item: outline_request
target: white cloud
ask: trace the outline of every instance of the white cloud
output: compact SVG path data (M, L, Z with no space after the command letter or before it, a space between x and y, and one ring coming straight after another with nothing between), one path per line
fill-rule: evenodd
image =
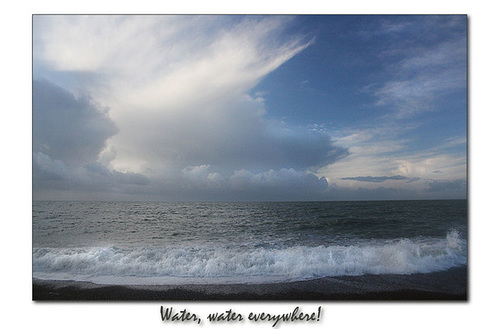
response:
M430 73L426 73L425 69L416 67L418 68L413 67L413 69L423 70L415 77L404 79L387 81L373 93L378 99L377 106L388 106L395 109L397 117L404 118L423 112L437 109L434 102L438 93L445 93L454 91L460 88L465 89L466 85L465 64L463 72L459 72L450 70L442 70L438 72Z
M413 129L391 121L376 128L347 130L336 134L336 143L340 146L349 150L349 155L334 163L319 169L317 174L327 177L330 186L335 189L350 189L350 194L357 189L371 189L379 187L390 188L397 190L423 191L428 189L428 184L433 181L447 181L464 180L467 174L466 170L465 145L466 140L462 137L455 137L447 139L437 146L416 150L412 149L412 140L399 137ZM450 149L463 145L464 149L460 151ZM392 177L403 177L406 179L380 179Z
M151 194L173 193L176 189L188 196L197 189L228 193L238 186L248 189L251 195L242 192L241 196L259 197L260 190L269 188L279 195L286 188L296 189L290 195L304 194L305 190L316 192L325 188L327 182L305 171L309 168L323 166L346 155L346 150L332 145L330 138L325 132L274 122L266 118L266 110L262 91L251 96L250 91L261 79L307 47L312 43L298 35L285 34L286 26L292 18L284 16L247 17L217 16L34 16L34 71L46 74L55 81L71 81L66 87L74 94L91 94L93 99L107 107L106 118L119 129L100 137L92 158L74 165L82 170L80 177L96 182L92 177L115 177L105 182L143 184L145 175L151 180Z
M236 166L268 159L271 167L285 165L295 166L303 155L295 156L289 144L308 135L287 136L264 119L265 109L262 98L249 96L248 92L265 76L310 44L299 36L283 36L282 32L290 18L281 16L252 17L208 16L36 16L34 27L37 37L35 57L53 69L61 71L87 71L100 77L99 84L86 87L99 102L110 107L109 115L121 131L108 140L106 154L116 156L110 163L116 170L125 171L147 172L160 176L171 167L194 166L204 164ZM310 145L313 152L322 152L311 157L324 162L331 147L328 137L324 138L319 147ZM317 137L313 136L309 143L316 143Z
M451 29L456 22L454 18L444 19L430 16L419 20L394 23L394 30L399 32L410 27L426 36L426 42L422 43L417 34L404 42L396 42L380 54L388 62L393 63L386 66L386 71L378 77L383 83L376 82L367 86L364 90L372 94L377 100L376 105L391 108L398 118L407 118L426 111L436 110L436 103L444 95L448 95L457 91L465 92L466 84L466 37L464 33L451 33L439 41L434 40L425 33L439 34L441 30ZM392 25L388 23L381 26L381 31L390 31Z
M181 185L188 189L193 188L218 189L225 183L225 179L223 178L221 174L212 171L210 165L202 165L198 166L192 166L182 169L182 177L184 180Z

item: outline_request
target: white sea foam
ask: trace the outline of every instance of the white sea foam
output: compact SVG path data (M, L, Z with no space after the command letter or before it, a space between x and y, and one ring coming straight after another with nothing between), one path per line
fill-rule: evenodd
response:
M42 279L67 279L100 283L134 284L235 283L293 281L330 276L374 274L397 274L428 273L466 264L466 242L455 230L443 238L409 239L382 241L366 241L347 246L337 245L311 247L299 246L272 249L260 248L228 248L209 246L190 247L125 249L114 247L100 247L67 249L47 248L33 248L33 276Z

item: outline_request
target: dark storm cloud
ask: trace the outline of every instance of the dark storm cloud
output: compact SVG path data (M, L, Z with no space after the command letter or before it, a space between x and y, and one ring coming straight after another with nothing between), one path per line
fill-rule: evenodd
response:
M288 165L294 168L302 169L322 167L335 162L349 155L348 149L333 145L329 136L320 132L309 132L308 134L289 136L285 139L280 140L278 149L282 158L280 161L281 167Z
M97 162L90 163L83 165L66 165L62 160L55 160L41 152L33 153L33 190L35 199L96 199L95 194L92 198L92 193L107 193L130 194L147 192L146 188L150 183L149 178L141 174L130 172L122 172L111 169L101 163Z
M293 133L287 131L268 124L247 134L232 135L220 128L217 140L212 143L209 136L206 140L200 140L199 147L205 147L211 154L199 150L191 160L190 164L199 161L222 167L229 167L234 170L245 169L257 172L272 169L293 168L297 170L315 169L335 162L349 154L348 149L332 145L330 136L323 133L298 129L290 129ZM236 126L241 127L240 131L245 132L245 122L231 122ZM209 146L214 145L225 146L214 148ZM189 145L184 150L189 149ZM214 134L206 134L210 136Z
M60 191L64 193L71 190L90 191L110 191L118 189L126 190L128 185L149 185L149 179L143 175L131 172L124 173L111 169L99 162L99 155L106 145L106 141L118 131L115 125L108 116L106 110L102 109L89 98L77 98L67 91L47 81L41 80L33 80L33 193L38 196L45 191Z
M105 144L106 140L119 131L107 115L106 109L102 109L89 98L76 98L69 92L45 80L33 80L33 153L41 152L53 159L62 161L66 164L78 164L96 161Z

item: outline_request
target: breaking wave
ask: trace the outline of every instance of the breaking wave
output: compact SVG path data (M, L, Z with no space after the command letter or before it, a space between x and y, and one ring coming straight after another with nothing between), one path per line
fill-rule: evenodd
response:
M201 246L126 249L113 246L105 247L73 248L33 248L33 277L43 279L50 279L88 281L99 283L133 284L232 283L271 282L298 281L322 277L373 274L406 274L435 272L467 264L466 240L461 238L457 231L452 231L442 238L429 238L368 241L358 241L350 245L308 246L298 246L283 248L264 248Z

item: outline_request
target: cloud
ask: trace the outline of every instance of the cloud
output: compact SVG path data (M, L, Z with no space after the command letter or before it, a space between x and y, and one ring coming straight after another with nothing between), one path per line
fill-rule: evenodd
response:
M262 188L271 189L276 188L285 189L290 188L294 189L319 190L323 190L328 187L326 179L323 177L319 178L315 175L306 172L300 171L291 168L287 169L283 168L279 170L271 170L261 173L253 174L245 170L236 171L230 178L230 183L235 188L240 188L243 186L250 186L253 188Z
M407 189L417 193L412 197L420 197L417 192L434 193L432 197L447 197L452 195L446 191L440 196L438 191L432 192L427 188L430 181L452 181L466 177L466 138L464 134L457 136L446 136L451 126L455 135L457 126L447 121L443 122L443 128L440 132L445 136L439 140L435 138L436 121L460 117L460 113L466 114L465 92L466 88L466 63L467 55L465 26L467 17L428 16L393 17L368 19L369 24L360 25L358 36L372 45L370 61L378 63L381 69L373 72L366 80L367 84L359 91L372 97L374 111L383 115L371 117L370 122L341 129L335 132L335 145L349 149L349 155L317 171L318 175L326 176L330 184L350 195L359 189L371 189L378 182L386 188ZM363 190L358 193L367 196Z
M34 72L56 81L64 81L66 90L46 82L38 82L34 94L34 125L36 129L34 151L64 164L68 172L79 178L80 186L113 186L118 192L121 185L142 186L152 198L179 195L189 198L211 197L210 193L222 193L230 197L238 184L241 197L259 198L263 195L278 197L305 195L301 190L318 192L326 187L326 179L315 176L311 171L336 161L348 155L348 150L332 143L331 136L326 132L304 126L274 121L266 115L265 92L253 93L252 89L268 74L311 45L313 41L285 31L292 17L278 16L34 16ZM71 107L87 109L85 113L64 119L66 106L54 107L63 97ZM52 98L45 106L38 90L44 88ZM53 124L57 120L64 120L65 125ZM241 173L252 176L245 181ZM73 95L92 95L85 98Z
M198 166L190 166L182 169L182 177L184 181L182 185L188 189L196 188L197 189L208 189L206 190L220 189L222 185L226 183L226 179L220 174L212 171L210 165L202 165Z
M262 172L253 173L245 169L236 170L230 173L220 173L211 165L188 166L181 170L182 175L172 175L169 181L164 181L162 185L156 187L162 191L157 193L165 195L171 198L182 198L188 196L192 199L212 200L249 201L282 201L305 200L314 200L325 197L328 192L328 183L324 177L318 177L314 174L289 168L276 170L272 169Z
M230 186L236 195L240 195L244 193L253 199L262 200L287 200L291 201L300 200L317 200L324 199L328 191L328 183L325 177L319 177L311 173L300 171L290 168L283 168L279 170L271 170L254 174L244 170L236 171L229 179Z
M85 165L67 165L61 160L53 159L49 156L41 152L33 153L33 195L35 199L95 199L98 194L105 193L112 194L116 193L124 195L142 193L146 192L151 181L145 176L137 173L129 172L120 172L109 168L99 162L89 163Z
M111 186L115 186L116 184L135 185L148 185L151 181L145 176L137 173L131 172L121 172L111 169L99 162L94 162L96 163L91 163L84 166L88 175L93 175L100 180L105 179L106 183Z
M288 201L327 200L329 191L327 180L308 172L282 168L278 170L271 169L263 172L253 172L243 169L225 173L217 171L213 166L207 165L191 166L182 169L177 173L173 173L161 180L152 180L148 189L149 193L145 198L152 200L236 201Z
M250 17L210 16L37 16L34 23L38 42L34 57L50 69L74 75L84 71L88 74L99 75L100 83L96 86L85 81L84 87L98 100L109 107L109 116L121 131L107 141L115 156L111 163L117 170L148 171L159 175L173 165L178 168L207 164L237 169L247 166L251 170L278 169L285 166L300 169L324 165L342 156L345 152L332 146L329 136L298 127L278 125L265 118L266 111L263 98L249 96L249 91L265 76L311 44L299 35L284 35L284 29L291 19L283 16Z
M465 149L466 140L462 137L454 137L445 139L433 147L413 148L416 143L408 135L414 127L403 125L397 120L383 122L377 122L374 128L345 129L344 131L337 131L335 138L337 145L349 150L349 155L317 171L317 175L326 177L332 189L333 196L346 200L341 194L358 199L362 196L369 199L376 199L376 196L370 196L369 189L374 193L378 191L387 196L392 195L397 199L404 195L408 198L426 198L434 197L438 198L464 197L458 194L451 194L446 191L441 193L429 190L428 181L453 181L467 176ZM383 187L393 190L374 190L374 187ZM398 197L398 190L405 190L409 193L401 192Z
M108 138L119 132L114 123L110 120L107 109L101 106L88 97L75 98L71 93L45 80L33 80L33 151L43 153L53 158L69 164L75 164L96 161Z
M340 178L343 180L353 180L363 182L383 182L389 180L409 180L409 178L405 176L397 175L393 176L367 176L349 177Z
M58 198L69 190L76 189L82 192L95 191L109 191L118 190L125 191L130 185L149 185L149 179L141 174L130 172L120 172L109 168L99 160L108 139L119 131L109 116L107 109L102 107L89 97L76 97L69 92L45 80L33 80L33 191L35 197L42 196L47 191L59 191Z
M422 112L436 109L435 101L440 94L453 92L461 88L465 89L466 84L465 63L462 72L454 70L441 69L431 73L424 73L427 69L416 65L411 70L418 70L422 72L413 77L395 79L386 82L373 93L378 100L376 104L379 106L389 106L395 110L398 118L405 118Z
M390 40L398 40L398 38L405 38L405 42L393 42L383 51L379 55L380 59L392 63L377 77L378 81L366 87L364 91L369 91L376 99L376 105L391 108L398 118L408 118L423 112L437 110L437 104L458 91L463 92L466 88L466 36L463 29L457 30L457 26L464 26L466 17L449 17L430 16L428 17L420 17L402 22L397 20L385 22L379 26L380 32L393 34ZM405 32L410 29L417 32L410 34ZM441 37L442 33L446 33L446 38ZM433 37L429 37L427 32L432 33Z
M207 164L235 169L263 170L288 166L301 169L324 164L337 158L328 136L307 131L298 127L278 125L266 119L265 101L260 97L252 97L249 92L262 78L309 45L299 37L292 36L283 41L276 37L288 19L281 18L245 19L216 30L211 19L200 18L201 27L192 32L189 28L173 31L164 38L158 37L158 43L175 47L179 42L183 51L176 57L167 51L147 52L148 56L138 56L123 62L124 68L119 80L115 78L110 80L114 97L105 99L111 108L110 115L120 128L120 133L111 139L110 143L118 152L112 163L116 168L140 171L146 169L159 174L171 166L182 167ZM138 81L135 70L130 77L126 74L128 66L141 67L143 62L160 64L137 73L145 78ZM200 44L189 41L201 38L210 30L212 35ZM168 63L169 69L163 69L162 63ZM136 35L141 36L143 30L139 30ZM133 83L123 82L129 80L137 81ZM134 44L135 37L129 41Z
M35 180L61 180L66 179L70 176L67 168L63 161L59 160L54 160L49 156L41 152L38 152L33 155L33 174Z
M97 192L110 198L246 200L275 200L330 199L344 192L354 198L362 196L373 198L366 188L382 182L387 190L377 190L383 195L418 196L417 189L439 194L439 186L426 183L450 181L463 177L465 165L462 154L449 153L463 148L464 140L461 136L446 140L441 149L413 150L410 131L416 123L402 126L400 121L435 108L442 99L465 87L465 40L455 33L449 38L433 37L429 45L418 38L419 33L429 35L418 27L431 26L437 33L458 23L452 20L387 20L370 30L382 40L405 40L404 44L396 42L369 59L386 63L383 72L368 74L370 85L360 89L372 97L372 105L392 115L370 121L370 126L346 128L332 132L322 125L304 125L270 119L266 102L269 91L254 89L265 77L314 44L314 40L289 31L294 18L290 16L175 16L135 15L125 16L35 15L33 22L33 68L35 79L33 85L33 169L35 196L78 197L78 193ZM405 194L399 191L404 183L414 190ZM309 80L302 76L297 82L306 88Z

